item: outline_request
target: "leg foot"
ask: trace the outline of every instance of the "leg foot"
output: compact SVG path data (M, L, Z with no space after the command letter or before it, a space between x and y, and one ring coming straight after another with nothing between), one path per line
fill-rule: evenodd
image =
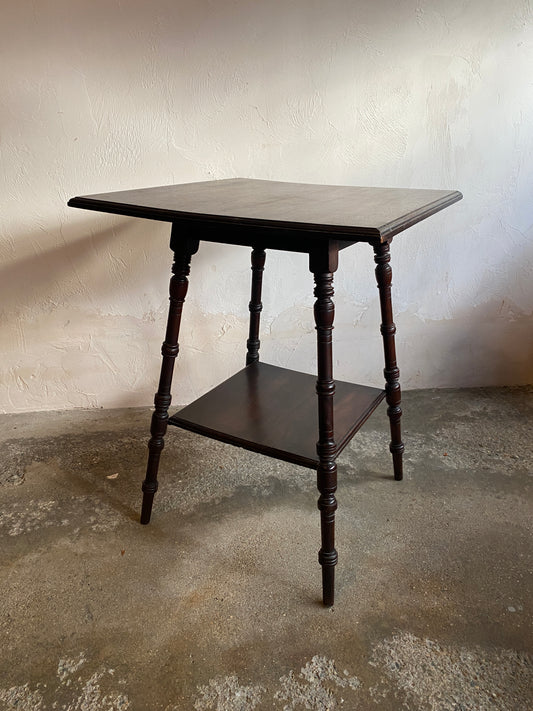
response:
M335 584L335 567L328 567L322 566L322 578L323 600L324 606L329 607L334 606Z
M330 607L334 604L335 590L335 569L338 559L338 555L334 545L335 521L335 512L337 508L337 503L334 494L330 493L331 494L321 495L318 502L318 506L321 512L321 528L322 546L317 557L322 568L322 582L323 604ZM336 480L336 467L334 476Z
M140 524L147 525L150 521L153 503L154 496L155 492L147 492L144 488L143 490L144 492L143 497Z

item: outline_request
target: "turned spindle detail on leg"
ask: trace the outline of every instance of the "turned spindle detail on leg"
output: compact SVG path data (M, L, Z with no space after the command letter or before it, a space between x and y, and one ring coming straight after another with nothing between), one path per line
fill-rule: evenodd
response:
M400 481L403 477L403 459L404 445L401 438L401 391L399 379L400 374L396 359L395 337L396 329L393 318L391 293L392 271L390 264L390 247L388 243L374 245L376 268L375 272L379 290L382 322L381 327L381 333L383 337L385 364L384 374L386 382L385 388L388 407L387 411L390 421L391 438L390 449L393 459L394 479Z
M252 252L251 261L252 276L251 297L249 304L250 319L249 328L249 337L247 341L247 348L246 365L259 361L259 351L260 343L259 336L260 316L262 309L261 295L262 291L262 280L266 255L264 250L259 248L254 248Z
M142 485L143 497L141 517L141 524L149 524L154 496L158 487L157 478L160 456L164 446L164 437L166 433L168 421L168 412L171 402L171 387L175 360L179 350L178 340L183 306L188 288L188 278L191 258L198 248L198 242L190 241L185 241L174 251L174 262L172 268L173 275L170 281L170 302L165 340L162 346L162 363L158 390L154 399L155 409L152 416L151 427L151 437L148 444L149 454L145 479Z
M337 466L335 460L336 448L334 438L333 403L335 388L332 369L332 335L334 315L333 292L333 273L315 273L315 297L314 314L317 333L317 354L318 376L316 388L318 403L319 437L317 447L319 462L317 473L317 487L320 493L318 502L321 518L321 548L319 552L319 562L322 567L323 601L325 605L330 606L334 604L334 591L335 569L338 557L335 547L335 513L337 506L335 495L337 484Z

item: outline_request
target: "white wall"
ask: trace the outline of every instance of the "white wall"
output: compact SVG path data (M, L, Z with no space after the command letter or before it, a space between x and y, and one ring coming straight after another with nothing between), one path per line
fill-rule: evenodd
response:
M169 225L69 209L64 203L73 195L234 176L338 184L460 189L465 200L396 238L393 244L394 292L400 364L404 388L531 383L533 379L533 109L533 15L527 0L388 0L311 0L150 0L50 0L3 2L0 29L0 316L0 411L149 405L156 387L167 302ZM249 255L246 249L204 244L194 259L174 391L176 403L185 403L243 365L249 293ZM341 379L381 385L382 362L371 250L363 245L344 251L336 281L336 376ZM313 372L315 355L310 276L304 256L274 253L266 257L262 354L267 361Z

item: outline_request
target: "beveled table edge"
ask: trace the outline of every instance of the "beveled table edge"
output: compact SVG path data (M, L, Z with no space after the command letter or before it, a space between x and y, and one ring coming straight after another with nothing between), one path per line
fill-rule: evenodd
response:
M306 223L294 221L277 220L171 210L163 208L141 206L127 203L98 199L103 193L73 197L68 201L67 206L112 214L149 219L179 224L181 222L227 226L237 225L243 227L277 230L281 232L295 232L319 235L327 235L352 242L362 241L387 243L397 234L453 204L461 200L464 196L458 191L444 191L445 195L404 216L378 227L342 225L331 225L324 223ZM219 182L226 182L222 181L199 181L195 184ZM235 178L226 181L240 181L249 179ZM180 183L174 185L194 185L195 183ZM341 186L334 185L330 187L362 187L360 186ZM130 192L126 191L114 191L118 194ZM265 180L264 182L283 182ZM152 186L155 187L173 187L169 186ZM305 182L298 185L307 185Z

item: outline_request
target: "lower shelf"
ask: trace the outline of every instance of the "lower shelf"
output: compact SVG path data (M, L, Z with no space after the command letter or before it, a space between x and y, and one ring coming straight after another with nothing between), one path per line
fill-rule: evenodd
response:
M313 468L317 466L316 444L318 437L318 415L317 396L315 392L316 377L263 363L255 363L248 366L170 418L169 424L276 458ZM335 380L334 414L335 441L337 445L336 457L386 396L384 390Z

